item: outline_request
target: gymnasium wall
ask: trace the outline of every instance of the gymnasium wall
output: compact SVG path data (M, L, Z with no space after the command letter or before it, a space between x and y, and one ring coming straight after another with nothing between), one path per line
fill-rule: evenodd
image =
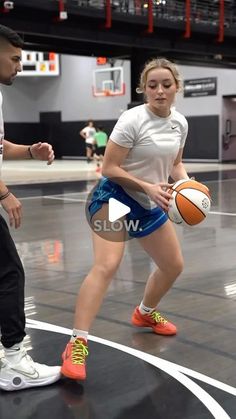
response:
M6 139L19 139L19 141L14 141L17 143L32 144L32 141L37 142L43 139L53 145L56 158L60 158L64 156L72 157L79 156L85 156L85 142L79 134L80 130L85 126L84 122L78 121L68 121L66 122L62 122L58 124L41 124L36 122L34 123L5 123ZM95 126L103 126L108 135L111 133L113 127L117 120L94 120Z
M94 98L92 94L92 70L96 68L96 59L92 57L82 57L61 55L61 75L57 77L17 78L12 86L0 86L4 97L3 108L5 121L6 137L15 141L29 143L42 137L52 142L56 150L57 157L68 156L84 155L84 147L83 140L79 137L79 132L89 118L93 118L97 125L102 124L109 134L115 122L123 110L127 109L127 106L131 99L130 90L131 80L129 60L117 61L116 65L123 65L126 85L126 95L112 98ZM217 77L217 95L213 96L184 98L182 93L177 95L176 108L187 117L189 124L189 137L185 150L185 159L198 160L220 160L221 152L221 131L222 95L236 94L236 75L235 70L229 69L189 66L178 66L184 79L195 79L207 77ZM61 122L57 124L40 124L40 112L57 112L61 111Z
M184 98L183 95L178 95L176 105L178 110L187 116L189 124L189 137L185 148L184 155L185 159L198 160L213 160L222 161L222 144L223 102L222 95L236 94L236 74L235 70L209 67L179 66L182 75L185 80L192 79L196 79L210 77L217 77L217 95L193 98Z
M90 118L98 120L101 119L117 119L122 111L127 109L127 105L130 101L130 62L127 60L117 60L115 66L123 66L124 72L124 79L126 83L126 95L112 98L95 98L92 94L92 86L93 82L92 75L93 70L97 68L102 68L96 65L96 58L90 57L82 57L67 55L62 55L60 61L61 74L57 77L22 77L18 76L11 87L7 86L0 86L4 97L3 107L4 113L4 118L6 122L40 122L39 112L61 111L62 121L86 121Z

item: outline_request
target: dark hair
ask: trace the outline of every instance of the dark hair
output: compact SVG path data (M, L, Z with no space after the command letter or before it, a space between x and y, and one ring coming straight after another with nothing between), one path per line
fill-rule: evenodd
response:
M19 48L23 48L24 44L24 42L22 38L13 30L10 28L3 25L0 25L0 44L2 39L6 41L12 45Z

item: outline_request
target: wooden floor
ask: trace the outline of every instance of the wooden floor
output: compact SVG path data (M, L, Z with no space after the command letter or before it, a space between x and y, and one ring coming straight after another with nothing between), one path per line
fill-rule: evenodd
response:
M83 385L65 380L51 387L8 394L0 393L0 418L5 419L43 419L46 407L59 418L126 419L149 417L165 419L202 418L236 418L236 255L236 169L218 170L201 171L195 176L208 185L212 195L212 209L205 222L195 228L176 226L183 250L185 261L185 270L172 289L163 299L159 307L161 312L178 326L178 335L174 337L161 337L141 329L136 329L129 323L132 311L142 298L145 283L153 264L135 240L128 240L124 258L91 331L90 355L88 359L88 381ZM28 322L27 346L32 348L31 353L37 360L51 364L61 362L61 354L72 326L76 295L81 283L91 266L93 258L90 231L85 214L86 197L96 182L96 176L85 176L85 180L54 183L16 185L10 188L23 202L24 221L21 229L12 233L26 271L26 311Z

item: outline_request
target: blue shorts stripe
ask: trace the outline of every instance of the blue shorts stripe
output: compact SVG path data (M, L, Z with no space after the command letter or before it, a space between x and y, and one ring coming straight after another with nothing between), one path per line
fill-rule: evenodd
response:
M142 230L132 232L131 230L128 234L132 237L138 238L140 237L144 237L150 234L156 230L164 224L168 219L167 215L163 212L156 220L156 215L150 215L150 221L152 217L152 222L148 223L150 224L148 225L145 224L141 229Z

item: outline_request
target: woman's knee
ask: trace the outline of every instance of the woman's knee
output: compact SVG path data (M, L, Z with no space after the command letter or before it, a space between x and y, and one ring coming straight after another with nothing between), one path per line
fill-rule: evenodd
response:
M184 266L184 262L183 257L181 257L176 261L175 268L176 276L178 276L183 272Z
M170 267L169 267L173 273L173 275L177 278L182 272L184 268L184 261L182 256L178 256L180 257L175 258L170 265Z
M108 260L104 260L98 263L95 263L94 268L99 274L100 275L104 278L110 279L116 272L119 266L120 262L121 261L115 258L111 258Z
M184 268L184 261L182 255L178 255L180 256L171 259L167 265L162 268L162 271L164 271L168 277L169 277L174 280L181 274Z

